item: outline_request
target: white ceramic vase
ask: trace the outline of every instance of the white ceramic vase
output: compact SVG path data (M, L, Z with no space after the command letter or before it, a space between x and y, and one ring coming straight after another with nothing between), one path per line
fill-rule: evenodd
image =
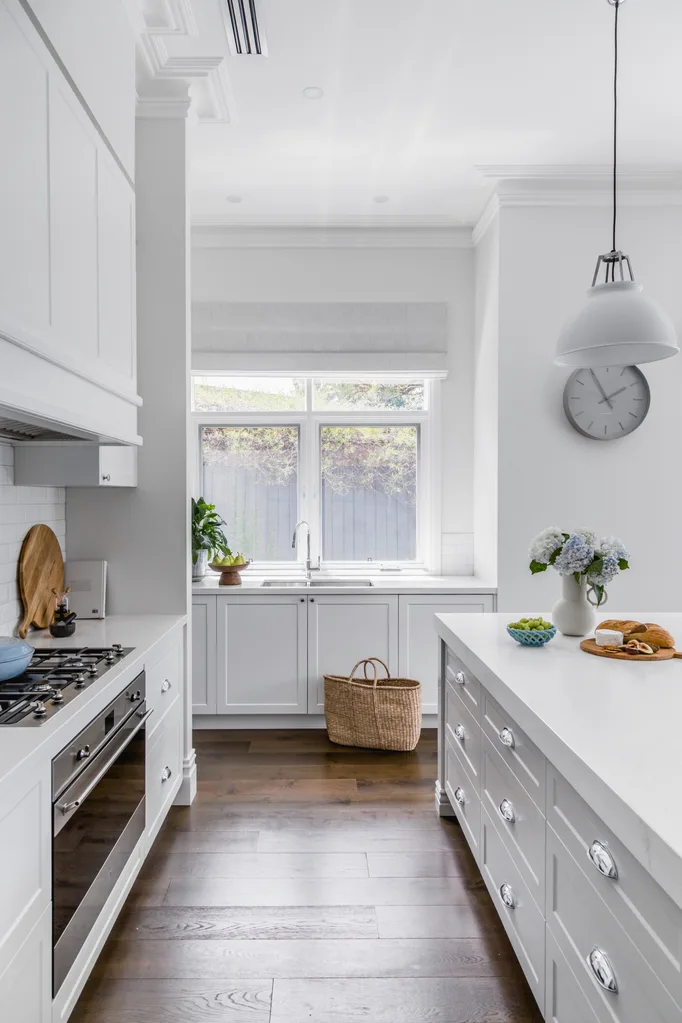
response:
M562 595L552 609L552 620L557 629L566 636L582 637L593 631L597 623L597 617L594 606L588 601L585 575L580 577L580 582L577 582L573 575L562 575Z
M199 550L197 553L197 558L196 562L192 564L192 579L198 580L204 578L207 572L208 562L208 550Z

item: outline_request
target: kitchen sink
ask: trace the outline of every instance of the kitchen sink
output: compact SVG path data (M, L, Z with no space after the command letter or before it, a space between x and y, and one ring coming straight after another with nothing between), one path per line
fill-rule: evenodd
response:
M373 586L373 582L367 578L355 579L351 578L315 578L310 580L298 579L265 580L261 583L261 587L280 587L303 588L334 587L369 587Z

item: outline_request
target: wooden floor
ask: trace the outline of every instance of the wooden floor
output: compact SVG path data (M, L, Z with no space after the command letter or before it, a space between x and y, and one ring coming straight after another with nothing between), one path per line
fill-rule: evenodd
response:
M203 731L195 733L199 779L197 799L191 808L173 808L71 1019L74 1023L535 1023L541 1018L457 824L437 818L432 801L437 758L435 732L427 731L413 754L384 753L335 746L319 731L243 732Z

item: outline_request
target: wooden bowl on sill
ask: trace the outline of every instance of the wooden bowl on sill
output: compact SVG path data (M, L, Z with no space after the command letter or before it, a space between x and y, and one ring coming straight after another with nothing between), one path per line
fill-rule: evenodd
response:
M248 562L240 565L216 565L211 563L209 566L212 571L220 574L219 585L223 586L234 585L242 585L241 573L249 567L252 562Z

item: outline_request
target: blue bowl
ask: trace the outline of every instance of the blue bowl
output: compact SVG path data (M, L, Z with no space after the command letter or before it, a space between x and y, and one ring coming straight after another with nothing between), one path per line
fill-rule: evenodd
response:
M29 665L34 653L34 648L24 641L13 637L0 637L0 682L14 678L22 674Z
M539 647L543 646L553 639L557 632L556 627L552 625L551 628L543 630L525 630L515 629L507 626L507 632L512 638L522 645L532 647Z

